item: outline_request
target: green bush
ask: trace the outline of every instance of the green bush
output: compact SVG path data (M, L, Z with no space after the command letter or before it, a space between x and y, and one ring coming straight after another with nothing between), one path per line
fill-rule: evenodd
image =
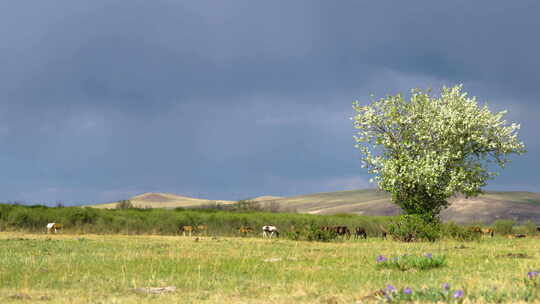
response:
M403 215L398 217L389 224L388 231L395 241L397 240L405 242L420 241L420 240L435 241L439 239L441 235L441 230L440 223L437 219L428 218L418 215L413 214L411 215Z
M533 235L538 233L536 224L529 220L528 220L522 224L520 227L523 231L524 234L528 234Z
M31 230L36 230L41 228L45 228L47 221L44 217L40 210L35 209L31 209L27 207L21 206L16 206L15 208L11 209L9 214L7 216L7 220L6 222L7 226L16 227L20 227Z
M97 216L97 213L95 209L89 208L67 208L63 208L67 214L68 218L68 222L70 226L75 226L85 224L92 224L94 223Z
M330 241L337 239L338 235L335 231L331 230L323 230L319 227L315 225L310 225L305 234L305 239L308 241L331 242Z
M134 207L131 201L129 200L122 200L118 202L115 207L117 209L125 209L134 208Z
M515 224L515 221L511 220L496 220L493 225L494 232L500 234L504 234L504 235L513 233L513 228Z
M292 230L282 232L282 234L285 238L293 240L313 241L322 242L329 242L338 239L339 235L335 231L331 230L322 230L320 226L315 223L311 223L303 227L303 229L298 230L296 229L290 229Z

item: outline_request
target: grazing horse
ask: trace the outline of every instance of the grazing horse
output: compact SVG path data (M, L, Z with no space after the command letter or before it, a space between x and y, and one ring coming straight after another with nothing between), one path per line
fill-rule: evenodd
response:
M241 226L238 230L241 235L242 233L245 237L248 233L252 233L253 231L253 229L251 227L247 226Z
M483 235L490 235L490 237L493 237L494 235L494 230L491 228L482 228L481 231Z
M47 229L47 234L51 233L57 233L58 231L58 230L62 229L62 225L58 223L49 223L46 225Z
M477 233L483 236L490 235L490 237L493 237L494 235L494 230L491 228L482 228L478 226L473 226L468 229L474 233Z
M262 227L263 233L263 237L268 237L270 238L274 236L279 237L279 232L276 226L273 226L267 225Z
M181 233L182 231L183 236L186 236L186 232L189 233L190 238L192 235L192 231L193 233L194 227L189 225L188 225L186 226L180 226L179 230L180 230Z
M208 225L204 224L203 224L196 226L197 232L198 232L202 234L207 234L208 232Z
M357 238L361 237L365 239L367 239L367 234L365 228L361 227L356 227L355 230L355 238Z

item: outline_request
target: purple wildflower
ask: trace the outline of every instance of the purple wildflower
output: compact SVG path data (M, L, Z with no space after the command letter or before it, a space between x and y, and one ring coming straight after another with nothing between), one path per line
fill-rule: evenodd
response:
M395 292L397 291L395 287L394 286L389 284L390 285L387 285L386 289L390 292Z
M527 274L529 278L530 279L536 278L535 277L540 275L540 271L531 271Z
M425 257L429 259L432 259L433 256L432 253L427 253L423 255L425 256Z
M461 290L458 290L454 292L453 297L456 298L461 298L464 294L465 293Z
M449 283L444 283L442 287L444 287L442 288L448 291L450 288L450 287Z
M376 258L376 262L379 263L387 261L387 258L385 256L381 255L380 255Z
M408 294L408 295L412 294L412 289L408 287L406 287L403 291L404 294Z

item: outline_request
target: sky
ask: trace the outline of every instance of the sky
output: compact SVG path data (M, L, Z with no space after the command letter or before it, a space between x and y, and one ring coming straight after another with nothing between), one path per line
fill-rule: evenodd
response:
M0 201L41 203L86 204L108 202L147 192L166 192L209 199L235 200L264 195L288 196L320 192L369 188L369 174L360 167L360 153L353 148L352 101L369 102L372 98L409 92L410 88L438 88L463 83L464 90L495 111L508 110L507 120L521 124L520 136L529 153L516 157L486 189L540 192L540 105L537 92L540 79L540 0L447 1L365 1L361 0L321 1L284 0L262 1L244 0L222 1L135 0L51 1L0 1Z

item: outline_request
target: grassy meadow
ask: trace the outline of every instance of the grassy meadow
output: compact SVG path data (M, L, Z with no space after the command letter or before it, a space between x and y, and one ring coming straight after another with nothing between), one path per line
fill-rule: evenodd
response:
M540 269L540 239L536 236L520 239L509 239L499 236L468 242L445 240L431 243L427 242L403 243L377 238L337 241L328 243L262 239L258 237L240 237L129 235L63 234L49 235L42 233L0 232L0 302L6 303L44 302L55 303L375 303L383 301L375 296L375 292L391 284L400 292L405 286L412 289L411 299L418 302L442 299L427 295L419 296L420 293L443 293L442 284L449 283L448 297L453 302L526 302L540 302L537 289L527 277L528 272ZM404 271L377 267L377 257L381 255L389 258L407 254L421 256L430 252L434 257L445 256L445 266L427 270L411 269ZM149 294L135 289L139 288L175 286L176 291L160 294ZM458 290L464 290L464 297L453 300L452 295Z

